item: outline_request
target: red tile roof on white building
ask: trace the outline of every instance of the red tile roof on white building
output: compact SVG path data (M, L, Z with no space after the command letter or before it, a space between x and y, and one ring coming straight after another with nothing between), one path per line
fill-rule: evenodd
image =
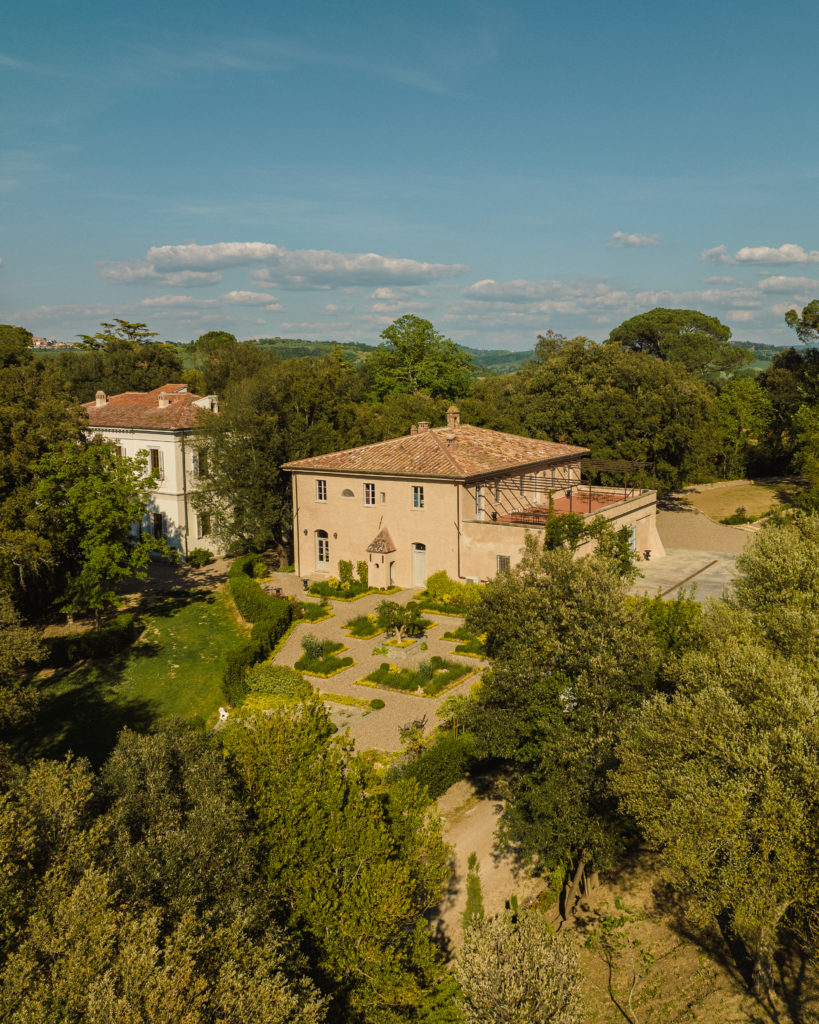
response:
M147 392L127 392L107 397L101 390L94 400L83 405L88 417L89 425L93 427L119 427L140 429L173 430L189 429L195 426L201 413L208 406L203 396L188 392L186 384L166 384Z

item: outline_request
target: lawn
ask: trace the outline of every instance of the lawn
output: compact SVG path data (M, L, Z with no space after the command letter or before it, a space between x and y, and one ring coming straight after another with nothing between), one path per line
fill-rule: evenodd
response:
M233 616L225 594L194 591L162 595L141 618L142 628L133 644L107 658L81 663L42 682L40 709L20 743L28 756L60 757L69 749L98 763L108 754L122 726L145 729L160 718L175 716L204 724L223 701L220 687L223 653L245 635Z
M695 486L685 490L684 494L692 506L716 521L731 515L740 507L744 508L748 515L761 516L790 503L794 495L799 490L800 484L792 479L783 478L769 480L763 479L752 481L726 481L699 489Z

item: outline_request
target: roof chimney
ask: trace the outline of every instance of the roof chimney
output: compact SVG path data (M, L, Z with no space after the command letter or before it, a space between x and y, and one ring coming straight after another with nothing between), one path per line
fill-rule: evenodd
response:
M98 390L95 395L95 407L98 408L104 407L107 404L108 400L106 393L102 390Z
M418 424L418 433L429 431L429 421L420 421Z
M170 398L167 392L159 392L158 400L158 404L159 408L167 408L170 404Z
M410 430L410 435L414 435L418 433L418 427L416 424L412 424Z
M453 429L460 425L460 412L457 406L453 405L447 409L446 415L448 428Z

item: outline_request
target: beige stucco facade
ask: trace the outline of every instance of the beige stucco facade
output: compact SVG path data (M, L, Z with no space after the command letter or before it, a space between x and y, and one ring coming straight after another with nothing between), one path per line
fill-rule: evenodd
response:
M590 487L580 482L580 457L553 460L469 480L453 480L421 475L351 473L324 468L292 468L295 571L304 577L338 576L338 560L367 561L372 586L423 586L431 573L444 569L454 579L486 580L521 560L526 534L543 535L542 521L551 500L557 511L573 511L588 516L602 515L616 527L629 527L633 545L641 556L660 557L664 552L656 528L656 491Z

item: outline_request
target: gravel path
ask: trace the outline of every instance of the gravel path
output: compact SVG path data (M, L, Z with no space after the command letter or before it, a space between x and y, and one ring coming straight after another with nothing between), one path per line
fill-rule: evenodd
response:
M305 634L311 633L320 639L344 643L348 649L340 655L353 657L355 664L328 679L306 676L317 691L370 700L377 697L384 701L385 708L374 710L327 704L337 725L346 727L359 749L401 750L400 732L402 728L419 722L425 732L430 732L439 723L435 712L445 698L457 693L468 693L487 662L455 654L455 644L441 639L443 633L457 628L463 622L463 618L431 612L426 615L434 622L424 639L428 648L425 652L415 648L408 652L392 651L384 655L372 655L373 648L384 643L384 636L379 636L366 640L351 637L343 628L344 623L353 618L372 613L383 598L384 594L371 594L352 602L330 601L334 614L332 618L316 623L299 623L274 659L276 664L293 666L302 654L301 641ZM357 682L386 661L401 666L411 666L437 655L463 664L472 671L471 675L443 694L430 698L362 685ZM291 575L277 573L272 576L274 584L281 587L284 593L304 596L302 582ZM407 589L388 596L390 600L405 603L417 594L416 589Z

